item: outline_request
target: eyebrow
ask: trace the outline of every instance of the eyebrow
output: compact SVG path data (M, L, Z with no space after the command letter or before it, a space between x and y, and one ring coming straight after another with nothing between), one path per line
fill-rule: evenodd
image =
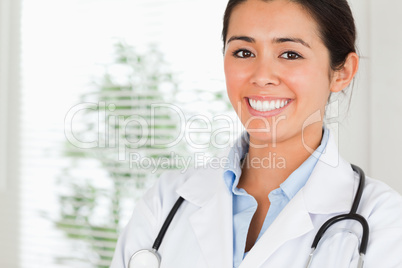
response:
M228 45L231 41L238 40L239 40L251 43L255 43L255 39L251 37L245 36L232 36L227 42Z
M273 39L273 43L277 43L277 44L281 43L290 42L299 43L306 47L311 48L309 44L300 38L284 37L282 38L275 38ZM254 43L256 42L254 38L246 36L232 36L227 42L228 45L231 41L238 40L244 41L250 43Z
M303 40L299 38L283 37L285 38L275 38L273 39L273 43L281 43L290 42L299 43L306 47L311 48L309 44Z

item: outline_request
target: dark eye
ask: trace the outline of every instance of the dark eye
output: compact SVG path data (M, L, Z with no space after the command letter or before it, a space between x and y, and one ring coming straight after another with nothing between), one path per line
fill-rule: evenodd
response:
M297 53L292 51L288 51L284 53L281 56L282 58L291 60L295 60L301 58L303 58Z
M233 55L238 58L246 58L255 57L255 55L251 52L247 50L241 49L239 50L237 50L233 52Z

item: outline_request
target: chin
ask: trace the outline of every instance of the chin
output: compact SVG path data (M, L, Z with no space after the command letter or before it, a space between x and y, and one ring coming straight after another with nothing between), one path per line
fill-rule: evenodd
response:
M250 137L250 146L255 145L261 147L275 147L275 145L278 141L278 134L273 133L267 129L268 130L260 129L253 129L249 130L248 128L247 132L249 133Z

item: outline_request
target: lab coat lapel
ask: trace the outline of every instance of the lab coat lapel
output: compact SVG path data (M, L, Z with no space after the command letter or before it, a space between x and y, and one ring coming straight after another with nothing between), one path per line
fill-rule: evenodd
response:
M325 151L321 156L316 165L308 181L301 191L303 193L308 211L314 214L323 214L344 213L349 212L353 202L355 192L359 182L358 177L354 172L349 163L340 157L337 146L331 134Z
M260 267L277 249L288 241L299 237L313 230L314 226L310 214L322 214L345 213L349 211L352 204L355 190L357 187L357 182L350 165L339 156L336 144L331 134L328 143L325 152L322 154L305 186L300 190L282 211L260 239L248 254L240 266L240 268L253 267Z
M197 172L176 192L188 201L200 207L198 210L191 215L189 220L196 236L205 260L210 268L231 268L233 261L233 243L232 220L232 200L231 195L228 190L224 185L222 169L210 169Z
M310 231L314 228L309 214L306 208L303 195L297 194L278 216L272 224L247 255L243 262L241 264L239 268L254 267L259 267L282 245L289 240L294 239Z

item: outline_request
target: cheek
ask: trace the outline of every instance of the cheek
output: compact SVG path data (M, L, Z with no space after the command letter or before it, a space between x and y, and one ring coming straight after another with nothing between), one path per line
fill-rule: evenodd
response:
M289 68L283 71L282 81L286 84L287 88L291 89L295 95L296 99L299 99L305 96L311 88L313 79L312 81L311 79L312 75L310 71L306 68L296 68L292 70L293 69Z
M232 60L225 59L224 65L224 69L226 81L226 85L229 98L231 101L233 106L241 97L242 89L244 89L244 84L246 80L245 73L242 69L231 61Z
M314 106L315 108L319 108L326 104L328 95L330 91L329 89L330 83L328 75L326 70L323 70L322 66L315 66L312 68L298 68L294 70L289 70L289 69L284 72L284 78L285 76L287 86L292 89L295 94L297 99L300 101L299 105L305 105Z

